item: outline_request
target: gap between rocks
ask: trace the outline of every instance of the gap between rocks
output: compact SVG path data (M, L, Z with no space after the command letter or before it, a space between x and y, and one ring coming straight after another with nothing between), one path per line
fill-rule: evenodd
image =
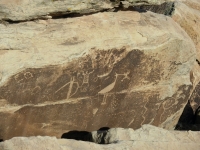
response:
M187 105L186 105L180 118L175 128L175 130L183 130L187 131L189 130L196 131L200 131L200 106L197 108L195 112L194 111L191 106L190 101L188 101Z
M106 136L108 132L108 130L111 128L107 127L103 127L99 129L99 130L91 132L85 131L70 131L62 134L61 138L66 139L71 139L83 141L92 142L99 144L110 144L109 137L107 140Z

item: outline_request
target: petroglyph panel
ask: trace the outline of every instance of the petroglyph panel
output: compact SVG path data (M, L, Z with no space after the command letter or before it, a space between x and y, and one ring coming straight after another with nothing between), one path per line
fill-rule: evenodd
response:
M93 50L92 55L88 55L82 58L75 60L68 64L60 66L50 66L43 68L30 68L23 71L15 75L10 79L6 85L0 88L0 95L10 103L21 104L36 104L41 103L45 101L56 101L64 99L77 98L82 97L103 95L103 103L105 103L108 95L116 94L121 92L126 93L130 83L133 72L133 68L135 68L137 64L140 60L135 60L131 63L130 58L134 55L138 55L134 57L142 55L139 51L128 52L123 48L119 50L113 49L107 51L103 51Z
M66 64L51 66L47 66L43 68L30 68L13 75L8 82L4 86L0 88L0 94L6 105L17 105L12 114L0 114L0 119L4 116L12 117L9 120L11 124L15 124L18 131L14 134L10 133L11 131L5 130L6 134L6 138L23 135L29 136L34 135L55 135L59 136L64 130L95 130L103 126L116 127L125 127L138 128L143 124L153 124L158 126L164 122L179 109L176 105L185 105L185 99L181 99L180 94L189 93L190 88L183 87L177 95L161 100L159 90L144 88L150 84L157 86L157 81L162 79L162 63L153 57L149 57L143 52L139 50L128 51L123 47L120 49L100 50L92 49L90 54ZM144 87L143 91L138 91L137 87ZM31 105L29 106L23 106L17 109L18 105ZM0 126L5 129L4 123L0 123ZM26 122L26 128L21 126ZM44 127L44 123L49 125ZM55 132L51 131L55 128Z
M11 77L7 84L0 88L0 94L2 98L7 100L11 104L35 104L42 103L46 101L60 101L58 100L95 96L101 98L102 102L101 104L104 105L109 101L109 97L113 95L115 96L119 94L129 92L129 86L137 86L142 78L146 80L146 82L155 82L160 79L160 70L158 70L159 66L153 67L150 72L145 70L145 67L142 68L138 65L143 65L142 62L148 63L154 66L155 61L151 58L146 58L142 51L134 50L128 53L124 47L120 49L112 49L107 51L101 50L92 50L92 54L79 59L75 60L68 64L59 66L48 66L44 68L30 68L23 71Z

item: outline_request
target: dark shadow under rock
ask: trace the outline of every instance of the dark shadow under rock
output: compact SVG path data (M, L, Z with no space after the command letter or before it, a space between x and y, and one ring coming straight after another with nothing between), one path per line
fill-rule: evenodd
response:
M195 112L195 114L191 106L189 100L187 104L188 105L186 105L180 118L175 128L175 130L185 130L200 131L200 106Z
M106 131L110 129L109 127L101 127L101 128L97 130L99 131Z
M200 124L200 105L195 112L195 124Z
M91 143L92 139L92 136L90 132L84 131L69 131L69 132L62 134L61 138L70 139L80 140L83 141L90 141Z
M91 132L85 131L70 131L66 133L63 133L61 137L61 138L70 139L85 141L92 142L100 144L104 144L106 143L104 137L106 136L107 132L110 128L108 127L102 127L96 131Z

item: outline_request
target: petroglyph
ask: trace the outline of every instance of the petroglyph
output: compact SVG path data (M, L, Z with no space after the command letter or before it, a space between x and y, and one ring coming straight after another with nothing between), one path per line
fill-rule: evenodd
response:
M40 92L41 91L41 87L40 86L36 86L35 89L34 87L31 93L32 94L36 94Z
M24 77L27 79L29 79L33 77L32 73L30 72L26 72L25 74L24 72Z
M172 98L167 100L167 101L164 102L164 109L168 109L174 105L176 101L173 97Z
M116 83L118 80L117 81L118 77L119 76L121 75L125 77L120 81L124 81L122 80L127 79L131 80L130 79L128 76L128 75L130 72L129 70L127 73L121 74L115 73L115 78L114 82L109 85L103 89L99 92L97 93L102 94L104 94L110 92L112 89L113 91L113 87L114 88Z
M77 93L77 91L79 87L79 84L76 80L75 82L75 78L71 78L73 79L71 80L69 90L67 94L67 99L68 99ZM74 93L71 94L74 83L75 85L76 83L77 87Z
M24 79L25 78L21 78L23 77L19 75L21 74L18 74L14 76L15 81L18 83L22 82Z
M170 98L166 99L171 101L161 104L159 100L159 94L156 88L152 90L152 86L144 88L155 80L160 79L160 73L155 68L162 68L161 66L157 66L150 70L149 71L149 66L154 66L155 62L153 57L148 57L142 52L138 50L132 50L129 53L122 49L112 49L107 51L101 50L93 50L90 55L85 55L82 57L77 58L68 63L54 66L46 66L43 68L30 68L22 71L14 75L10 79L3 87L0 87L0 99L5 99L8 105L16 104L20 106L30 105L34 104L35 105L28 108L21 108L13 114L23 116L24 120L28 119L25 114L29 113L34 114L34 118L28 122L31 124L35 121L40 120L47 120L43 123L48 123L55 119L57 123L56 125L52 124L52 127L59 127L60 121L64 119L72 123L67 127L71 128L82 122L81 130L95 129L106 124L116 126L116 125L123 126L125 125L131 127L138 128L144 123L159 124L163 119L165 122L167 116L173 113L174 108L176 111L178 108ZM94 117L101 118L94 122ZM136 90L132 90L138 87L142 89ZM149 109L149 107L154 107L155 110ZM58 112L65 115L56 115ZM162 113L165 111L170 114ZM180 101L179 105L184 103ZM125 109L127 113L123 113ZM107 119L103 119L107 115ZM140 81L147 81L147 83L143 82ZM48 129L44 127L43 130ZM147 67L144 66L148 63Z
M97 113L98 109L99 108L95 108L94 110L93 108L93 115L95 115Z
M128 124L128 128L133 122L134 124L135 118L135 111L133 110L131 118L133 118Z
M113 90L116 84L116 82L120 82L118 80L118 76L124 76L124 77L121 81L125 80L126 79L130 80L130 77L129 79L128 74L131 72L129 71L123 74L121 74L115 73L115 78L114 82L113 82L97 93L103 95L104 95L103 98L102 105L105 105L106 104L106 100L109 95L116 94L117 92L113 91L115 92L108 93Z
M130 61L132 55L142 55L140 54L134 54L133 52L129 52L131 56L126 55L128 54L124 48L117 50L118 49L113 49L106 51L101 51L93 49L91 55L85 55L79 59L72 60L68 65L64 64L55 66L47 66L44 68L37 68L27 69L13 76L8 83L8 84L1 88L0 89L1 94L3 98L7 99L12 104L18 96L20 100L19 103L36 103L46 101L55 101L64 99L77 98L88 96L103 95L102 99L103 103L106 103L107 95L110 95L122 93L126 93L127 91L128 85L132 75L131 71L135 64L138 64L133 62L138 60ZM7 91L13 91L10 95L2 90L3 88ZM117 64L113 65L114 61ZM104 61L108 64L106 66Z
M90 72L86 71L85 74L83 71L83 76L84 76L83 80L83 84L82 85L85 83L89 84L89 75L94 72L94 70Z

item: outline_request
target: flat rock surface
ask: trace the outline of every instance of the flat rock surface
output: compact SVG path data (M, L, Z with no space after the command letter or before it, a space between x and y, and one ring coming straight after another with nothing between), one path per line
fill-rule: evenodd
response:
M0 43L0 105L0 138L7 139L16 136L51 135L59 137L65 132L71 130L85 130L92 131L104 126L113 127L127 127L138 128L143 124L151 124L168 129L173 129L176 124L189 97L192 87L190 76L190 71L195 61L195 47L192 41L184 31L169 17L149 12L145 13L141 13L128 11L121 11L117 12L109 12L99 13L92 15L66 19L42 20L7 25L0 25L1 38Z
M86 150L90 149L101 150L120 150L124 149L129 150L161 150L159 149L166 150L172 149L175 150L194 150L200 148L200 132L185 131L169 131L156 127L148 125L144 125L139 129L135 131L131 129L124 129L120 128L110 129L111 133L109 134L109 138L114 140L114 142L110 142L110 144L103 145L95 144L95 143L79 141L67 139L58 139L54 137L49 137L45 136L45 137L40 136L34 137L16 137L6 141L0 143L0 149L3 150L36 150L34 149L41 150Z

